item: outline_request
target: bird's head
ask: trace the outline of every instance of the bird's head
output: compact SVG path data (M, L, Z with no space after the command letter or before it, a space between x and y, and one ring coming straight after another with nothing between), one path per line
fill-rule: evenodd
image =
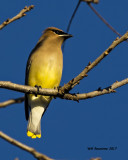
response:
M57 37L55 38L59 37L64 39L64 40L69 38L73 36L72 35L64 32L64 31L59 29L55 27L48 27L48 28L44 30L44 34L51 37L52 36L53 37Z
M53 41L58 41L62 44L65 40L71 37L72 37L72 35L64 32L64 31L59 29L55 27L48 27L48 28L44 30L43 35L43 37L45 37L52 40Z
M58 47L56 46L60 47L61 47L61 46L65 40L71 37L72 37L72 35L64 32L64 31L61 30L57 28L53 27L49 27L43 31L43 35L42 35L37 43L37 46L41 46L40 45L45 43L45 46Z

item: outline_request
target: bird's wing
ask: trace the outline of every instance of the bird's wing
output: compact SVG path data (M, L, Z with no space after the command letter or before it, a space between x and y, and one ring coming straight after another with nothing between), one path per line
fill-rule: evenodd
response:
M32 61L31 58L34 53L41 47L43 42L48 38L46 37L41 38L43 37L41 37L38 42L34 49L32 50L29 56L27 63L26 71L25 78L25 85L28 85L28 78L31 65ZM28 103L28 97L26 93L25 96L25 116L27 121L29 117L29 113L30 107Z
M30 108L28 102L28 97L26 93L25 96L25 116L27 121L29 117L29 112ZM30 69L31 63L31 61L29 57L27 64L26 70L25 81L25 85L28 85L28 77Z
M31 65L32 61L31 62L31 57L40 47L43 42L46 38L41 40L40 40L35 47L31 52L28 59L26 68L25 81L25 85L28 85L28 78ZM25 116L27 121L29 117L29 113L30 107L28 103L28 97L26 93L25 96Z

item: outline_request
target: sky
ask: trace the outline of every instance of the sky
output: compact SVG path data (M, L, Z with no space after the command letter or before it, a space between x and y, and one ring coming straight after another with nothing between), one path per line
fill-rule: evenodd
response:
M42 131L42 135L41 139L32 139L26 136L27 121L25 120L24 107L24 103L12 105L2 109L0 109L0 130L19 141L34 148L38 151L47 155L48 156L57 160L88 160L93 157L100 157L104 160L112 159L121 160L128 160L128 111L128 84L116 90L118 92L97 97L91 99L83 100L78 103L73 101L63 100L58 98L53 100L50 104L48 109L42 119L41 125ZM28 0L30 1L5 0L1 0L0 7L0 24L5 20L14 16L27 5L28 6L33 4L35 8L26 14L28 15L10 24L0 31L0 42L1 46L0 61L0 81L10 81L19 84L24 84L26 63L30 53L36 44L44 29L50 26L56 27L66 31L69 20L78 1L68 0L63 1L57 0L41 1ZM86 3L82 2L72 24L69 33L73 35L73 38L68 39L66 42L65 49L63 54L64 58L63 76L60 85L62 86L81 72L85 68L89 61L94 61L101 53L107 49L112 42L116 39L117 35L110 30L90 9ZM127 61L128 57L128 42L124 42L116 47L101 63L88 73L88 77L81 81L71 92L85 93L96 90L100 87L102 88L112 85L116 80L120 81L128 77L127 71L128 65ZM128 1L113 0L109 1L105 0L96 5L92 4L104 18L122 35L128 30L127 11ZM34 160L35 158L30 154L10 144L4 140L0 138L0 155L1 159L14 159L17 157L21 160ZM0 89L0 102L6 101L6 100L23 96L23 93L13 91L5 89ZM95 148L107 148L108 150L95 150ZM109 150L112 146L115 150ZM93 150L89 150L90 146Z

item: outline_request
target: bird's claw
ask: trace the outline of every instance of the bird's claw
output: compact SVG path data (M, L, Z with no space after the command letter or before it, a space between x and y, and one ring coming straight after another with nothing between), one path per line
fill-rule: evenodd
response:
M43 87L36 85L35 86L37 89L37 93L35 94L36 98L39 92L39 89Z

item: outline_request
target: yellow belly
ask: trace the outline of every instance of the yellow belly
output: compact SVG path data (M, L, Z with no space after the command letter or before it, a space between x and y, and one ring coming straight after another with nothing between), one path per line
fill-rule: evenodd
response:
M62 69L61 67L56 65L57 64L51 65L47 64L47 65L40 66L36 65L32 66L31 67L28 78L28 85L33 86L37 85L42 87L43 88L53 88L59 86L61 78L62 73Z
M43 53L45 53L44 51L40 52L41 51L36 51L36 54L33 54L31 58L30 69L29 68L28 78L28 82L27 84L34 87L35 85L40 86L43 88L53 88L59 86L61 80L63 65L63 60L62 53L52 52L50 52L46 54ZM49 98L48 95L47 98ZM33 96L34 98L34 95Z

